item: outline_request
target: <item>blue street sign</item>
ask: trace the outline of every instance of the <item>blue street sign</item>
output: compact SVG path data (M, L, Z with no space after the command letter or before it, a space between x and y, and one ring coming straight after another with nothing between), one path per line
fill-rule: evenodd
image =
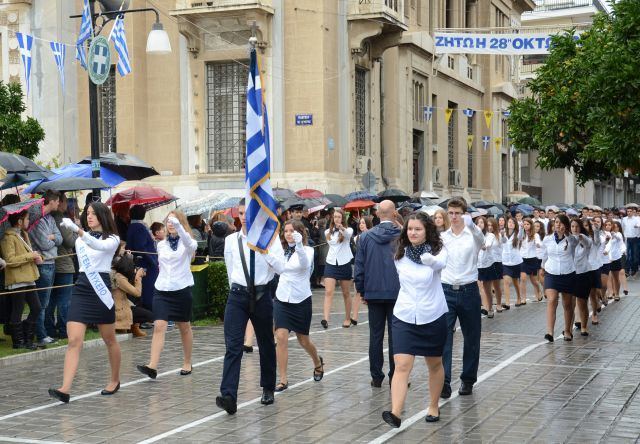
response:
M295 118L295 122L296 126L302 126L313 125L313 115L311 114L296 114Z

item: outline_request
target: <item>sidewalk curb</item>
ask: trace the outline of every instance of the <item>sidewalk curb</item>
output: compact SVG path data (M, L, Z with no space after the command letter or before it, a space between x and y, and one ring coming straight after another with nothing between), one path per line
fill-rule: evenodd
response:
M9 356L0 359L0 369L10 367L14 365L26 362L35 361L59 355L65 355L68 345L58 346L60 347L51 348ZM101 347L105 347L102 338L89 340L84 342L83 349ZM118 342L122 342L132 339L132 334L117 334L116 338Z

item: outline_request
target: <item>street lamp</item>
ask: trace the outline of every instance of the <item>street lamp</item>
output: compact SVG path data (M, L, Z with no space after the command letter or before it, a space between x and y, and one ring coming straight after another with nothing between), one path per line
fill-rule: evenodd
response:
M171 48L169 37L160 21L159 12L154 8L128 9L129 5L129 1L113 0L97 0L100 3L102 12L98 13L95 12L95 0L89 0L89 5L94 35L99 35L106 24L121 15L142 12L155 12L156 20L148 37L146 51L149 54L153 54L162 55L171 53ZM91 153L92 177L96 178L100 177L100 151L98 111L98 102L97 85L89 79L90 136L91 142ZM92 195L94 200L100 201L100 189L94 189ZM100 25L96 27L98 18L102 19ZM79 18L83 15L74 15L70 18Z

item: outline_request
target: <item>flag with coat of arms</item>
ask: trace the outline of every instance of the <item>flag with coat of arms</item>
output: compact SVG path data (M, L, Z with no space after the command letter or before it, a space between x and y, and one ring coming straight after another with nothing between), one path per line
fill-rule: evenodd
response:
M261 79L256 51L252 49L250 55L250 65L247 90L246 125L246 161L245 172L246 204L247 244L251 250L266 251L278 234L280 225L276 213L276 205L270 180L270 143L267 113L261 83Z

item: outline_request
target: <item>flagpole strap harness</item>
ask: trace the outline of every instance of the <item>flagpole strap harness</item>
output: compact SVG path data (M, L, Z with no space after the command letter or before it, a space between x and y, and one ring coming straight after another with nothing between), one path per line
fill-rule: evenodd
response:
M247 291L250 297L249 302L249 313L254 313L257 301L261 299L264 295L266 290L270 288L270 284L255 286L255 251L250 249L250 268L247 267L241 235L238 235L237 238L240 257L247 286Z
M88 248L84 242L76 243L76 253L80 264L82 264L85 270L85 274L95 293L108 309L111 309L114 305L113 297L109 289L105 284L99 272L89 271L93 268L92 265L91 260L87 253L87 248Z

